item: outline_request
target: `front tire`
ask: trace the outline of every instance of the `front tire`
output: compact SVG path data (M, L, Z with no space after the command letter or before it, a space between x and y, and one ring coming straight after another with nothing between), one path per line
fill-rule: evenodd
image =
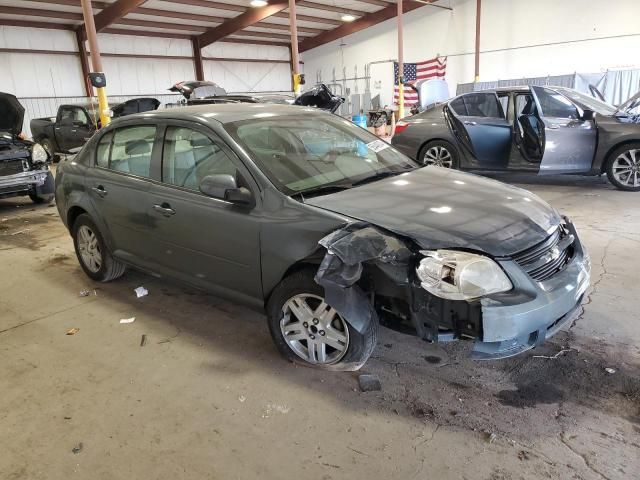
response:
M617 188L624 191L640 191L640 143L632 143L620 147L616 149L609 155L606 165L606 171L609 181Z
M417 160L424 166L432 165L446 168L459 169L459 158L456 149L448 142L440 140L436 140L428 143L420 149Z
M108 282L118 278L124 274L126 267L121 263L114 259L108 250L101 234L90 216L86 214L81 214L75 221L73 225L72 232L76 254L82 268L87 276L96 281L103 282Z
M357 331L330 306L324 300L324 289L314 281L314 273L310 268L297 272L284 279L274 290L267 305L268 323L271 335L279 351L289 361L307 366L328 370L343 371L352 371L360 369L371 355L376 345L378 326L377 319L366 325L362 333Z

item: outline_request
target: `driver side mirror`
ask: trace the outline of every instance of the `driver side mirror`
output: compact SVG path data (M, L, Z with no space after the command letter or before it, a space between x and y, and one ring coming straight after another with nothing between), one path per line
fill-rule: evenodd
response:
M589 121L594 120L595 116L595 112L593 110L585 109L582 114L581 119L584 121Z
M250 191L244 187L238 187L236 180L233 175L227 174L216 174L206 176L202 181L199 188L202 193L213 198L224 200L237 205L250 206L254 206L254 198Z

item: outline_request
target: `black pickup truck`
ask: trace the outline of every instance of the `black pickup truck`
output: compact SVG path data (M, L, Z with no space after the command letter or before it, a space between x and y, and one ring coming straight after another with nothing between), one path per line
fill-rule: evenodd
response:
M39 143L52 155L58 152L68 153L73 149L83 146L100 126L98 106L93 104L67 104L60 106L56 117L50 117L31 119L30 126L33 140ZM145 97L132 99L112 107L113 118L146 111L156 110L160 104L160 100Z

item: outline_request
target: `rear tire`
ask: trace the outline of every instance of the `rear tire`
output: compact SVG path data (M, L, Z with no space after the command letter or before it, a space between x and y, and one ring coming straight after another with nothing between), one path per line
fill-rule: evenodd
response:
M435 140L424 145L420 150L417 157L418 162L425 166L431 165L446 168L459 169L459 156L454 146L447 141L439 140Z
M320 369L339 371L352 371L360 369L366 362L374 350L377 341L378 325L377 317L359 333L333 309L324 302L324 289L314 281L315 272L311 269L305 269L286 277L274 290L267 304L268 325L274 342L282 355L291 362Z
M126 269L125 265L115 260L107 248L103 238L99 230L91 218L88 214L80 214L73 224L72 233L76 254L82 268L87 276L96 281L103 282L108 282L116 279L123 275Z
M609 182L618 189L625 191L640 191L640 143L630 143L617 148L608 156L606 164L606 171Z

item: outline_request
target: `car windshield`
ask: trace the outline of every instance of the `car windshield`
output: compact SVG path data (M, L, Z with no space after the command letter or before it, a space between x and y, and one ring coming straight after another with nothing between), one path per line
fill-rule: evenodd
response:
M586 95L575 90L562 88L564 89L556 89L567 97L585 107L601 115L614 115L618 110L613 106L593 97Z
M294 115L271 117L266 114L262 117L226 124L225 128L232 136L249 154L266 176L286 195L326 191L332 188L348 188L357 184L408 171L418 167L416 163L376 136L346 120L334 115Z

